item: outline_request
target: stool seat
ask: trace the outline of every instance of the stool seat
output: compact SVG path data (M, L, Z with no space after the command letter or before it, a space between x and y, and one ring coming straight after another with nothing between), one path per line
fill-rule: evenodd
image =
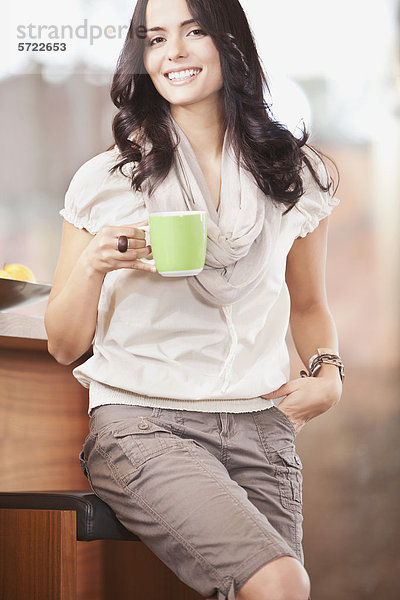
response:
M73 490L63 491L50 491L0 492L0 509L74 510L77 514L77 541L107 540L119 540L140 541L139 537L129 531L119 522L111 508L90 490Z

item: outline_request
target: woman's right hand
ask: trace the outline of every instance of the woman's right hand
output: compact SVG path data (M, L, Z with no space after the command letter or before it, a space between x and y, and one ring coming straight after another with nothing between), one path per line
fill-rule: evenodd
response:
M156 272L156 266L142 262L138 259L143 258L152 259L151 247L146 245L145 232L137 227L140 225L149 225L147 220L132 225L110 226L103 227L93 238L82 253L81 258L87 265L93 271L104 275L108 272L119 269L126 268L136 269L141 271ZM118 249L118 238L121 236L126 236L128 240L128 250L122 254Z

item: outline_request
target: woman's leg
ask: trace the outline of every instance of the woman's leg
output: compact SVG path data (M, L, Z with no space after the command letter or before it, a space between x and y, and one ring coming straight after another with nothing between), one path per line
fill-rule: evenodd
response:
M233 598L237 600L306 600L309 598L310 584L308 574L298 560L291 557L282 557L270 562L263 566L253 575L248 579ZM207 600L215 600L215 596L212 598L207 598Z
M274 528L285 540L295 553L300 563L304 565L304 557L302 545L302 525L303 521L302 508L302 465L294 443L296 433L291 423L281 411L275 407L262 411L244 414L228 414L227 419L225 442L227 449L225 462L230 475L246 492L250 501L269 521ZM264 585L261 571L253 580L257 579ZM269 569L265 567L265 577L269 578ZM279 562L283 565L290 562L286 559ZM250 585L243 588L243 592L250 589Z
M307 572L297 559L290 557L282 557L265 565L259 570L241 587L236 596L236 600L308 600L310 591L310 581Z
M289 557L301 567L295 552L269 522L249 500L245 491L233 480L217 455L221 452L218 413L203 413L200 418L202 429L193 436L191 411L184 411L185 424L176 414L183 412L120 405L101 407L95 410L90 433L85 443L83 459L94 491L112 508L121 522L132 531L183 581L205 597L234 600L234 595L246 582L266 565L270 563L270 580L276 576L279 589L278 557ZM253 580L251 593L259 578Z
M230 426L236 433L228 439L228 457L226 464L230 475L247 493L249 499L262 514L266 516L272 525L282 536L295 552L300 561L304 563L302 543L302 485L303 481L301 460L297 453L295 445L295 430L285 414L276 407L252 413L231 415L229 418L234 420Z

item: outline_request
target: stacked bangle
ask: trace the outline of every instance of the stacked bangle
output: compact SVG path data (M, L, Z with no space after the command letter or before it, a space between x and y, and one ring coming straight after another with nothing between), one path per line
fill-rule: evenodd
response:
M317 353L310 358L309 363L309 372L303 371L305 370L300 371L301 377L311 377L315 376L317 372L320 368L323 363L332 364L338 367L341 380L343 382L345 376L344 369L344 365L340 356L329 349L323 348L318 348Z

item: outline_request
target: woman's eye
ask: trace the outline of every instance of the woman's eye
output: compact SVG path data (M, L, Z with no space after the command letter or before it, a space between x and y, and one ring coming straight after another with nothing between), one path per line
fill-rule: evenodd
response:
M156 41L157 43L157 40L162 40L163 38L159 36L160 37L157 37L150 41L149 44L151 46L153 46Z
M193 33L202 35L205 35L205 32L203 30L199 29L194 29L196 30L192 30L189 35Z

